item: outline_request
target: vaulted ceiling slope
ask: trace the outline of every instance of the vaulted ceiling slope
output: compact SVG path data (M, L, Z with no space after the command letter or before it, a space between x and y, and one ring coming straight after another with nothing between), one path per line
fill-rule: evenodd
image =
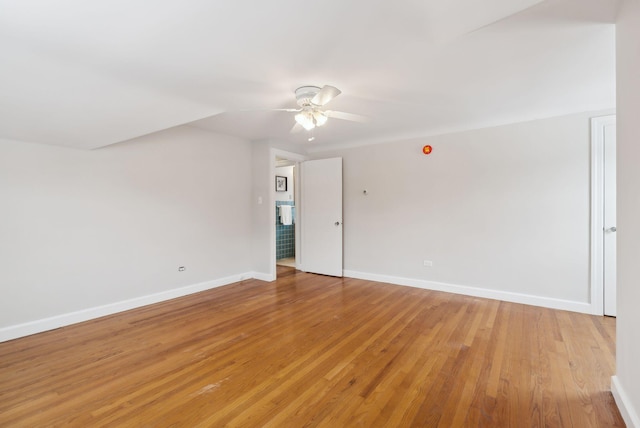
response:
M97 2L78 0L0 0L0 138L92 149L183 124L188 124L253 140L270 139L307 144L308 133L290 134L294 114L254 110L296 107L293 91L299 86L332 84L344 92L330 104L331 109L367 115L371 120L364 124L333 119L316 131L314 144L338 144L431 134L614 106L614 20L618 2L605 0L488 0L481 2L465 0L326 0L318 3L295 0L158 0L116 0Z

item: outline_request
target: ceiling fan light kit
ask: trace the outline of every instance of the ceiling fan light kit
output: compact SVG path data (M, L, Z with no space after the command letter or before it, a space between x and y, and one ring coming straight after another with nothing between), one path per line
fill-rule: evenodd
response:
M321 111L307 108L295 115L295 121L308 131L311 130L317 126L321 126L325 124L328 120L328 116Z
M316 127L323 126L327 122L329 117L335 117L339 119L355 121L360 121L361 116L340 112L326 111L322 108L335 97L342 93L340 90L330 85L326 85L321 88L316 86L301 86L295 90L296 101L300 109L296 110L285 109L285 111L293 111L298 113L294 117L297 124L309 132ZM297 132L296 127L294 127L291 132Z
M316 86L309 86L298 87L295 91L296 102L300 108L296 109L288 108L270 109L267 111L277 111L282 112L295 113L294 118L296 123L290 132L295 133L299 132L303 129L310 131L317 127L325 125L330 117L342 120L358 122L367 122L368 118L360 115L349 113L324 109L324 106L337 96L341 94L340 90L330 85L326 85L321 88Z
M303 111L295 115L295 119L297 123L301 125L304 129L308 131L314 128L315 128L316 124L314 122L313 116L307 111Z
M336 88L328 85L322 88L314 86L303 86L298 88L295 92L297 104L301 107L301 111L295 115L296 122L302 126L305 130L309 131L318 126L324 125L327 121L328 117L320 108L341 92Z
M313 111L313 116L316 126L320 126L324 125L327 121L328 117L324 112L320 111Z

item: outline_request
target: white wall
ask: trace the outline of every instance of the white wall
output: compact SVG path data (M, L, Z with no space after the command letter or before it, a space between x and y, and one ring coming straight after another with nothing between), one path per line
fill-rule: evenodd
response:
M613 387L617 402L629 426L640 427L640 364L640 336L637 331L640 324L640 251L640 83L640 3L636 0L626 0L622 5L617 26L617 180L618 187L617 200L618 205L617 260L617 290L617 374L614 378Z
M294 197L294 186L293 184L294 166L286 166L284 167L279 167L275 168L275 176L283 176L287 178L287 192L275 192L275 201L293 201ZM274 180L275 183L275 177Z
M0 303L0 328L135 298L251 271L251 262L246 255L250 251L251 225L250 197L251 191L251 147L249 142L188 127L181 127L93 151L86 151L18 142L0 142L0 237L0 253L2 292ZM178 273L178 266L186 266L186 271Z
M373 274L489 290L506 293L539 297L545 305L561 300L560 306L589 312L589 237L590 117L608 112L579 114L453 134L323 153L315 157L343 156L344 160L344 265L348 275ZM421 150L424 144L433 145L433 153L426 157ZM433 267L423 267L423 260L433 261Z
M252 201L252 247L252 270L261 274L261 279L268 280L273 280L270 256L272 246L275 255L275 242L271 242L271 218L275 216L275 211L270 202L270 196L275 185L271 167L272 163L270 159L270 145L266 142L254 142L252 148L252 180L253 184Z

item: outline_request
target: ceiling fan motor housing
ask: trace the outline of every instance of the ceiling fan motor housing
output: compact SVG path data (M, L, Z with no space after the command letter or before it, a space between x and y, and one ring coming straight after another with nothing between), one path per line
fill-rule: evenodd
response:
M295 93L297 104L302 107L313 105L311 101L320 90L322 88L315 86L303 86L296 89Z

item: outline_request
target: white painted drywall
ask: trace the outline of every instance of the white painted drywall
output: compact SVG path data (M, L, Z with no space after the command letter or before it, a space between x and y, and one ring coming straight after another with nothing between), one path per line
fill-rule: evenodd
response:
M294 197L293 173L294 167L292 166L286 166L284 167L279 167L275 168L275 176L283 176L287 178L287 192L275 192L275 201L293 201ZM274 179L274 187L275 185L275 177Z
M617 294L617 363L616 376L619 390L616 398L628 425L640 427L640 365L640 337L637 330L640 324L640 231L640 82L638 78L640 74L640 2L636 0L625 0L622 5L617 26L617 183L618 222L617 229Z
M270 253L274 252L274 264L275 262L275 241L271 243L271 218L275 223L275 212L270 199L275 185L271 166L276 162L270 160L270 144L266 142L254 142L252 146L252 198L251 202L252 240L251 250L253 271L260 273L265 280L274 280L270 259ZM273 243L273 252L271 249Z
M347 271L421 280L580 303L588 310L589 294L589 206L590 149L589 118L604 112L585 113L433 137L316 154L317 158L339 156L344 158L344 264ZM421 148L428 143L434 147L431 155L423 156ZM423 260L433 261L433 267L423 267Z
M149 295L251 271L249 258L251 230L251 149L250 142L189 127L181 127L101 149L89 151L18 142L0 141L0 278L2 294L0 301L0 328ZM178 273L178 266L186 266L186 271Z

